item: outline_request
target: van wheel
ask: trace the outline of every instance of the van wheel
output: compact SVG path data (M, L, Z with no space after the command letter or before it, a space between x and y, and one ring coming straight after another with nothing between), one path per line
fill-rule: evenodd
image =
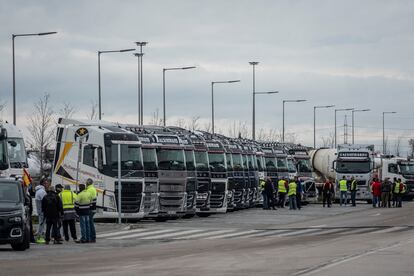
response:
M25 250L30 248L30 234L28 229L26 228L24 233L24 237L22 243L12 243L11 246L15 251L25 251Z

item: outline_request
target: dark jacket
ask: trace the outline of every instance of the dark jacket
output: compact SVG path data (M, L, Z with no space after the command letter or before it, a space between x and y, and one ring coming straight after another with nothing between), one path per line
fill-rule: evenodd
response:
M63 214L63 208L62 203L60 198L55 192L51 191L49 191L46 196L42 199L42 210L44 214L44 216L48 219L59 219Z
M265 193L269 196L273 196L274 192L274 189L273 184L271 180L266 180L265 184L265 188L264 189Z
M391 182L389 181L384 181L383 185L382 186L382 192L391 192L392 186L393 186Z

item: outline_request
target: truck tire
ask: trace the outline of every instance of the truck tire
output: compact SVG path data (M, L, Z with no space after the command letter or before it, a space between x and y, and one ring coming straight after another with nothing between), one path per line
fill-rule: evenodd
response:
M12 243L11 246L15 251L25 251L25 250L30 248L30 234L28 229L26 228L24 232L24 235L22 243Z
M208 217L212 214L208 213L197 213L197 216L200 217Z

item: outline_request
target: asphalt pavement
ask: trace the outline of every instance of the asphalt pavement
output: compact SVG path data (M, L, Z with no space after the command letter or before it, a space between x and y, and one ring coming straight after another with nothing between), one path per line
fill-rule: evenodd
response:
M7 246L0 246L0 266L5 275L25 275L29 274L58 275L237 275L414 275L414 243L414 202L406 202L403 208L382 209L366 204L360 204L356 207L342 207L324 208L320 205L309 205L300 210L279 209L275 211L256 208L224 214L218 214L205 218L180 219L164 222L144 221L129 224L97 223L97 244L76 244L71 242L60 245L32 245L30 250L23 252L14 252Z

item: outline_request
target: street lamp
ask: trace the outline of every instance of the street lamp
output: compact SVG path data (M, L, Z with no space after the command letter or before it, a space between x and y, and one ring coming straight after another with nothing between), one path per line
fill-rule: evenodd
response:
M134 53L134 54L138 59L138 123L139 125L143 125L143 97L143 66L142 62L143 56L142 48L148 44L148 42L135 42L135 43L139 48L140 46L140 52L138 53Z
M294 103L302 102L306 102L306 100L283 100L283 106L282 123L282 142L284 142L285 130L285 103L291 102Z
M212 134L214 134L214 84L231 83L236 83L241 81L239 80L231 80L227 81L215 81L211 82L211 91L212 109Z
M371 110L369 109L361 109L357 110L352 110L352 144L354 144L354 138L355 134L354 127L354 113L357 112L367 112Z
M393 111L391 112L383 112L383 119L382 117L383 121L383 154L386 154L385 137L385 114L393 114L398 113Z
M16 98L15 79L15 39L16 37L33 36L43 36L48 35L57 34L57 32L43 32L41 33L34 33L16 34L12 34L12 56L13 76L13 124L16 125Z
M355 109L353 108L347 108L343 109L335 109L335 117L334 115L335 121L335 130L334 143L336 149L337 146L337 112L340 111L351 111Z
M164 128L166 125L166 102L165 85L165 73L166 71L179 70L184 70L193 69L197 67L195 66L189 66L187 67L179 67L163 68L163 122Z
M258 94L273 94L280 93L277 91L259 92L256 92L255 87L255 66L259 64L259 62L249 62L250 65L252 65L253 71L253 106L252 131L252 139L255 140L255 96Z
M102 113L101 96L101 81L100 62L100 58L101 54L108 53L121 53L126 52L135 51L135 49L122 49L120 50L112 50L98 51L98 100L99 116L99 120L103 119L102 118Z
M334 105L327 105L323 106L314 106L314 149L316 149L316 109L329 108L336 106Z

